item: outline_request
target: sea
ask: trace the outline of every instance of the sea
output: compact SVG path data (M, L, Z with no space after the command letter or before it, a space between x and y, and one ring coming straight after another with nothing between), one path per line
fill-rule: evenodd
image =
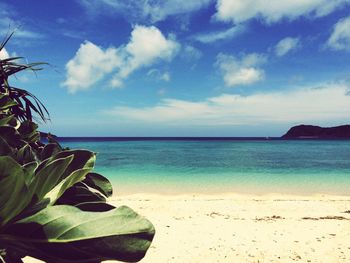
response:
M113 183L115 194L153 193L158 194L191 194L197 193L208 194L223 193L256 194L280 193L289 194L327 194L350 195L350 140L285 140L274 138L128 138L77 138L58 138L61 144L72 149L87 149L97 153L95 171L105 176Z

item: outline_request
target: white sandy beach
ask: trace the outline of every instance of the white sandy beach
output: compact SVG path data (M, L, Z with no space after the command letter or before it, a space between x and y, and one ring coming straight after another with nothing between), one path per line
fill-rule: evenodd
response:
M151 220L154 224L157 232L152 245L142 262L260 262L350 262L350 213L343 213L350 210L350 197L332 196L286 196L279 194L273 195L255 196L225 194L221 195L188 195L176 196L134 195L110 200L114 205L123 204L128 205Z
M271 262L350 262L350 213L345 211L350 210L350 196L335 196L325 195L303 196L290 196L278 194L256 196L226 194L208 195L165 195L138 194L126 196L111 198L110 202L115 205L127 205L148 218L155 224L156 233L153 243L146 256L141 262L157 263L170 262L252 262L256 263ZM35 262L29 259L24 262Z

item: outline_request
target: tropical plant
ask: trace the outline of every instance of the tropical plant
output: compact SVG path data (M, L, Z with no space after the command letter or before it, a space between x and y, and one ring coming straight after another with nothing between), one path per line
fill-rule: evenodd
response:
M96 157L95 153L85 150L77 150L63 149L53 135L40 133L37 125L33 120L33 114L45 123L49 118L48 112L43 104L32 94L25 90L14 87L9 84L9 76L24 70L38 71L44 63L24 64L18 63L21 57L13 57L0 60L0 262L22 262L21 258L31 256L47 262L100 262L104 260L116 260L132 262L137 261L143 258L152 241L155 231L153 225L146 219L125 206L115 207L107 203L106 199L112 195L112 187L110 182L100 174L93 172ZM11 36L11 35L0 44L0 53ZM46 136L47 143L41 142L41 136Z

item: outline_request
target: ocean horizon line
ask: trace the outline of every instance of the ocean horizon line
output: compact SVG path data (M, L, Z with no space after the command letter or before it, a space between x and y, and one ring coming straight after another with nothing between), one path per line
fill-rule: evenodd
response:
M205 137L203 136L163 136L64 136L56 137L58 141L63 141L61 142L68 141L149 141L153 140L160 141L167 141L171 140L180 141L211 141L209 140L218 141L242 140L281 140L281 137L230 137L222 136L224 137L210 136Z
M313 140L311 141L319 140L323 141L328 140L347 140L349 139L331 138L286 138L278 137L260 136L252 137L254 136L249 137L249 136L245 137L243 136L239 137L215 136L206 136L208 137L200 136L61 136L56 138L59 142L80 141L141 141L246 141L244 140L252 141L265 141L274 140L272 141L281 140Z

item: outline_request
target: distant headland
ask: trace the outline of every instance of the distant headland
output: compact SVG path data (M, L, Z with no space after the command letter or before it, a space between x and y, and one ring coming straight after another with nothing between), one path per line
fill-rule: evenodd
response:
M300 125L290 128L288 132L281 137L281 138L286 139L350 139L350 125L345 125L333 127L322 127L310 125Z

